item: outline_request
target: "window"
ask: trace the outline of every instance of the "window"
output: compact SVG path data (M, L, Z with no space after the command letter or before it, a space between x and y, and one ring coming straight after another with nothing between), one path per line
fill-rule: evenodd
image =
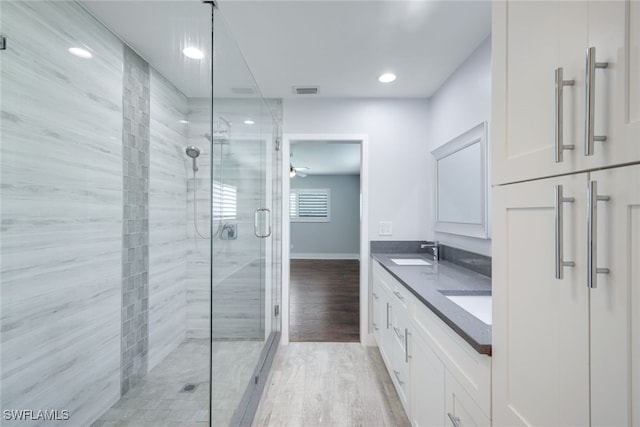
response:
M215 221L230 220L235 220L237 217L237 187L220 183L221 182L213 181L213 218Z
M330 193L329 189L291 189L290 198L290 220L294 222L330 222Z

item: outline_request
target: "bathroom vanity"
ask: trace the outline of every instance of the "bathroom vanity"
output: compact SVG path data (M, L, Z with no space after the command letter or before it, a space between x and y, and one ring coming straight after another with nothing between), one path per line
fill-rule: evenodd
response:
M394 253L373 245L380 242L372 242L372 329L383 359L407 414L413 426L432 426L491 425L491 279L487 276L445 260L434 260L432 256L419 250L408 251L406 246ZM476 260L467 255L464 260L473 264L486 264L488 258Z

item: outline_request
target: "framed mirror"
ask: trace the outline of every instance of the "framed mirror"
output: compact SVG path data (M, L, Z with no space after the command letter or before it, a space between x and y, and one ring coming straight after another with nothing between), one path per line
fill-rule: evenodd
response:
M487 123L483 122L443 145L432 152L434 167L434 177L433 182L435 231L479 238L488 238L487 167Z

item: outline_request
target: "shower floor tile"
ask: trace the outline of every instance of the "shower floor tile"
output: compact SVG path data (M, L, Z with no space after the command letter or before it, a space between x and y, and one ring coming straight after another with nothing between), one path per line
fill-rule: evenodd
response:
M183 342L159 364L149 372L146 378L127 393L90 427L154 427L171 426L192 427L209 425L209 341L192 339ZM252 377L263 345L262 341L215 341L213 347L213 382L214 386L213 393L214 426L224 426L228 425L249 381ZM195 390L188 392L181 391L186 384L193 384L197 386ZM225 396L217 400L216 396Z

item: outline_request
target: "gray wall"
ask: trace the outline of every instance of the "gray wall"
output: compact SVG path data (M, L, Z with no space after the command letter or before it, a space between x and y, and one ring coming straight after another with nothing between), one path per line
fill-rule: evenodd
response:
M350 255L355 256L359 255L360 223L359 201L360 195L360 175L350 175L314 176L310 175L305 178L297 177L291 180L291 188L316 189L330 188L330 222L291 222L291 258L308 258L317 257L328 258L335 257L340 258Z

